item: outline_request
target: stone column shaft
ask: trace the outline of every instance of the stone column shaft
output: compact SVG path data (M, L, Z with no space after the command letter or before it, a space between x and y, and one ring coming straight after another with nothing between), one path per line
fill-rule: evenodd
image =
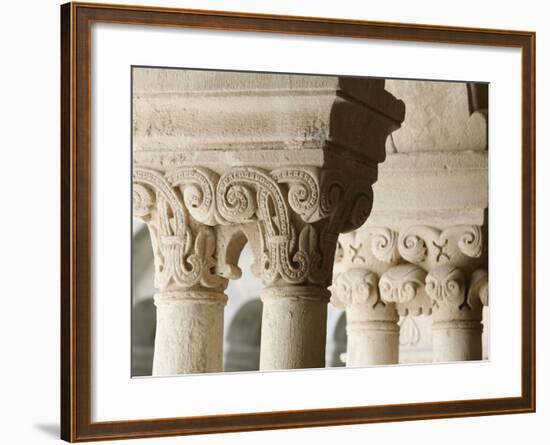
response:
M336 306L346 310L347 329L347 353L346 366L351 367L398 363L399 335L398 316L394 303L384 303L380 298L378 291L378 278L376 274L365 268L352 268L336 276L333 282L333 290L332 301Z
M477 288L474 281L470 285L470 292L466 293L466 283L464 272L456 267L445 265L437 267L429 273L426 279L426 290L433 302L433 324L432 328L433 354L433 361L440 362L475 360L482 360L482 320L481 303L475 292Z
M433 356L433 362L440 362L465 361L472 360L481 360L482 356L482 344L481 340L482 326L479 321L453 320L447 320L445 321L434 321L432 328Z
M398 319L397 315L390 316L386 319L375 319L380 317L376 317L376 310L367 311L363 308L355 308L351 307L346 310L347 324L347 366L352 367L388 364L398 363L399 353L399 327L397 324Z
M327 312L327 305L329 294L327 290L317 286L298 285L294 286L269 287L264 289L261 294L263 305L260 364L260 370L279 369L317 368L325 366L325 351Z
M155 302L157 313L157 323L153 364L153 375L172 375L205 372L222 372L224 308L227 298L223 293L209 290L185 290L183 291L163 292L155 294Z

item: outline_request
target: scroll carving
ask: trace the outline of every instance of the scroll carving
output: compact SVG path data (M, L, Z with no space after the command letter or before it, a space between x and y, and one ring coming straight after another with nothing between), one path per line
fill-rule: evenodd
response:
M352 230L363 224L372 206L371 183L366 179L350 180L338 170L325 170L315 167L286 167L270 171L254 167L233 167L221 175L203 167L180 167L163 174L146 168L136 167L134 175L134 214L148 223L152 234L163 228L161 239L165 240L167 234L181 240L181 247L173 247L172 257L179 255L184 258L185 268L165 261L166 245L158 248L159 266L159 277L166 275L163 271L172 268L175 282L194 282L189 273L196 270L195 264L198 260L191 251L190 238L198 237L207 249L210 259L214 254L210 248L214 231L207 226L257 224L260 238L258 270L265 284L270 285L280 280L289 284L306 283L329 285L338 234L344 230ZM152 223L147 221L153 212L158 221ZM158 278L165 286L168 280ZM154 176L154 183L146 179ZM178 233L172 233L177 227Z
M213 231L210 227L200 226L193 226L189 220L189 216L181 198L161 174L154 170L145 168L134 168L133 177L134 184L133 193L133 205L134 215L147 224L150 232L154 256L155 276L155 286L160 289L169 289L174 286L190 288L196 285L212 288L223 285L223 280L212 272L216 263L214 258L215 244L215 239Z
M411 302L417 295L418 291L423 288L426 272L422 269L414 265L406 264L404 265L394 266L384 273L380 279L379 286L380 294L383 301L390 303L398 303L403 304Z
M466 286L464 274L459 268L448 266L439 266L433 270L427 275L425 288L433 303L434 307L439 308L443 306L447 306L462 309L466 304Z
M417 264L426 262L433 265L453 263L460 256L471 258L478 258L482 256L484 239L481 226L472 225L455 225L442 230L427 226L415 226L411 227L400 234L398 246L399 253L406 261Z
M332 296L331 301L335 306L341 309L345 309L352 305L368 304L374 309L378 304L385 305L379 298L377 283L378 283L378 278L376 274L368 270L356 268L335 276L331 289Z

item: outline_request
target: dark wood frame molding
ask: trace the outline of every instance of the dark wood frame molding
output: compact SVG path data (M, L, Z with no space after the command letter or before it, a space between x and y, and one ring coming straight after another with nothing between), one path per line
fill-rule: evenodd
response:
M320 426L530 412L535 411L535 78L535 33L531 32L313 18L150 7L75 3L61 5L61 437L69 442L83 441ZM92 422L91 417L91 217L91 138L90 119L91 97L90 73L91 67L91 25L98 22L263 32L447 43L521 48L522 54L522 391L521 397L437 402L428 403L304 410L107 422Z

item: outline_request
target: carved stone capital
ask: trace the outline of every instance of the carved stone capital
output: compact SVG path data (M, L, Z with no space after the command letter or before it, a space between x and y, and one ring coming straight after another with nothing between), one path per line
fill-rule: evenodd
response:
M150 233L154 256L155 278L155 287L163 291L184 288L204 287L209 288L225 288L227 282L214 272L216 261L214 257L216 244L214 231L210 228L192 221L183 200L161 173L151 169L135 167L133 173L133 208L134 216L147 224Z
M423 288L426 275L425 271L417 266L408 264L391 267L380 279L379 286L381 298L384 302L405 304L411 302Z
M445 265L437 267L428 274L426 278L426 283L425 290L432 300L434 307L439 308L446 306L462 308L467 304L466 299L466 283L464 273L459 268Z
M481 302L479 298L479 292L483 285L483 281L480 275L475 275L475 281L471 282L469 288L465 273L460 269L456 267L446 265L437 267L428 274L426 278L426 292L431 298L434 308L434 322L468 320L481 321Z
M348 317L348 325L365 321L381 320L388 321L397 321L398 318L394 303L384 302L380 297L378 289L378 276L367 269L361 268L354 268L335 276L331 289L332 294L331 301L336 307L346 310Z
M331 302L337 307L341 309L345 309L350 306L355 305L369 305L374 308L378 305L385 305L379 298L378 291L378 276L374 273L366 269L355 268L335 276L331 288L332 297Z
M201 167L184 167L171 170L163 174L154 170L137 166L134 170L134 214L147 223L154 239L155 255L158 259L159 284L165 287L170 279L162 277L171 273L178 284L194 283L190 273L201 268L205 271L205 280L215 265L214 256L226 256L224 252L215 252L215 231L208 226L234 226L242 228L249 237L256 255L257 271L266 285L280 284L309 284L329 286L337 237L340 232L361 226L369 214L372 203L372 183L375 179L374 175L363 174L361 179L350 179L346 169L334 170L308 166L279 168L271 171L256 167L234 167L219 175L214 171ZM197 238L199 244L195 248L206 255L204 264L198 264L189 244ZM189 264L187 269L176 261L181 257ZM168 254L166 242L176 245ZM168 256L175 264L167 263Z

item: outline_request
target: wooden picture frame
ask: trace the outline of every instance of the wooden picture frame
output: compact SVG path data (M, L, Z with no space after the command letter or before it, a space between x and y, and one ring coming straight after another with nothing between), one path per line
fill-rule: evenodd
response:
M81 441L228 432L456 417L535 412L535 79L535 34L531 32L343 20L150 7L75 3L61 5L61 438L70 442ZM458 44L521 48L522 57L521 87L522 95L522 216L522 283L521 318L522 346L521 357L522 369L520 397L319 409L101 422L93 422L91 412L92 394L91 297L91 234L92 226L91 203L91 73L92 53L90 28L93 23L113 23L163 27L187 27L214 30L246 31L418 42L442 42Z

